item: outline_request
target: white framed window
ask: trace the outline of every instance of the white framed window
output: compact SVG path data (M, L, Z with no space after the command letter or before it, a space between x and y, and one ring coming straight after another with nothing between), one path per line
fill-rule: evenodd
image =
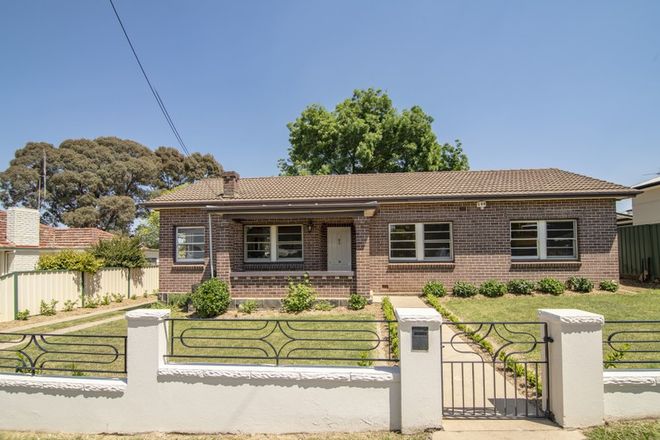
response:
M573 220L539 220L535 221L511 221L511 259L539 259L543 260L560 259L577 259L577 222Z
M303 261L303 230L302 225L250 225L245 227L244 234L245 249L244 247L244 260L247 262L272 262L295 261Z
M176 251L175 256L176 262L203 262L205 254L205 227L176 227Z
M389 224L389 246L390 252L389 256L391 261L451 261L453 257L452 230L452 224L448 222L441 223L416 223L394 224Z

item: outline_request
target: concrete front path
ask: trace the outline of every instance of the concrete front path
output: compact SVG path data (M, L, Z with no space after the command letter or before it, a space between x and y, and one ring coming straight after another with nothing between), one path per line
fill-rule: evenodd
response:
M444 419L443 424L444 430L433 433L432 440L582 440L586 438L580 431L572 430L564 430L551 422L546 420L477 420L473 419L451 420Z

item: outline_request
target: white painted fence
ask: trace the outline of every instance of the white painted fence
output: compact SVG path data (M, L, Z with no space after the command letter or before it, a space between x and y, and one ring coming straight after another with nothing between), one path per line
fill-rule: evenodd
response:
M76 307L82 307L86 297L101 297L107 294L120 294L125 297L140 296L158 291L158 266L142 268L129 269L123 268L104 268L94 274L90 274L73 271L39 271L17 272L3 276L0 280L0 321L6 321L13 320L16 312L28 310L31 315L39 315L41 301L49 302L53 300L57 301L56 310L63 310L66 301L76 301Z

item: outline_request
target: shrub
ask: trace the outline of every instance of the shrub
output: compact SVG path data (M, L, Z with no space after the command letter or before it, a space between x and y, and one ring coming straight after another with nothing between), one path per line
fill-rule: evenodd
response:
M618 290L619 286L617 282L612 280L604 280L600 282L599 286L600 290L611 292L615 292Z
M36 267L37 270L65 270L78 271L90 273L96 273L101 267L103 263L88 252L78 252L71 250L64 250L54 254L46 254L40 256Z
M78 301L76 300L66 300L64 303L63 309L65 312L69 312L73 310L76 306Z
M470 297L475 296L478 292L478 288L472 284L466 282L458 281L454 284L452 291L452 295L459 297Z
M488 280L482 284L479 288L479 293L487 297L500 297L504 295L507 291L507 286L503 283L496 280Z
M123 302L124 298L124 296L120 293L112 293L111 295L110 293L113 302L119 303Z
M136 300L137 299L137 295L134 294L130 296L131 301L132 300Z
M112 302L111 301L110 295L106 294L102 297L101 297L100 301L99 301L101 305L108 305Z
M535 283L531 281L527 280L512 280L507 283L507 288L508 292L513 294L520 295L528 295L532 293L535 287Z
M351 293L348 302L347 307L351 310L359 310L363 309L367 304L368 300L364 296L357 293Z
M84 307L87 308L97 308L99 305L99 298L96 296L90 296L85 299L84 303Z
M314 310L321 311L328 311L332 310L335 306L333 304L326 300L323 300L316 302L314 306Z
M143 267L148 265L138 237L115 237L109 240L102 240L93 247L90 252L107 267L119 267L130 268Z
M257 301L253 300L247 300L245 301L239 305L239 311L243 313L250 314L258 309L258 305Z
M437 297L441 297L446 295L446 290L444 286L441 282L435 281L428 281L423 288L423 295L432 295Z
M594 287L594 283L586 278L582 277L574 277L569 278L566 282L566 287L571 290L578 292L587 293L592 291Z
M179 310L183 310L187 309L188 305L191 301L190 294L167 294L167 305L175 308Z
M19 320L28 320L29 316L30 318L30 313L28 309L25 309L25 310L17 312L16 315L16 319Z
M231 300L228 287L226 283L216 278L212 278L199 285L191 295L191 301L196 311L197 315L203 318L213 317L224 313L229 306Z
M297 313L311 309L315 301L316 293L312 286L307 274L305 274L302 281L298 283L295 283L289 279L288 289L288 293L286 297L282 299L282 303L284 311L290 313Z
M396 318L394 308L389 298L385 297L382 301L382 309L385 319L393 322L388 322L387 326L388 330L390 347L391 352L394 357L399 357L399 347L398 324L396 321Z
M565 289L564 284L560 281L556 279L550 278L544 278L537 283L537 288L540 292L547 293L554 295L559 295L563 293Z
M43 300L41 300L40 305L40 314L44 316L51 316L56 315L57 311L56 310L56 306L58 302L57 300L51 300L49 303Z

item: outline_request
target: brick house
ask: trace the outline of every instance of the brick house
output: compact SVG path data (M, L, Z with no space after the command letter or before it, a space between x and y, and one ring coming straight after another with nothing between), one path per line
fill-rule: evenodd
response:
M548 275L562 280L577 274L594 280L619 279L615 201L638 193L631 188L556 169L527 170L477 171L242 178L235 172L225 172L221 178L204 180L153 200L146 205L160 211L160 290L164 293L186 292L211 275L227 281L235 298L275 298L286 292L287 279L308 273L320 296L343 299L354 290L362 294L418 293L428 280L439 280L449 287L457 280L479 283L488 279L507 280L517 278L537 280Z

